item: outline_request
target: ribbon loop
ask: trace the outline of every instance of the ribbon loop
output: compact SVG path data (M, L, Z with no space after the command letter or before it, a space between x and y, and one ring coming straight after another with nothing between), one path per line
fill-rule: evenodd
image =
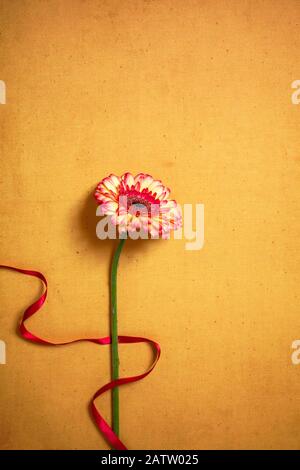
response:
M161 352L160 347L158 343L150 339L142 337L126 336L118 336L118 343L147 343L153 347L155 354L154 361L148 370L140 375L122 378L108 383L102 386L94 395L90 404L92 414L99 429L109 444L116 450L128 450L127 448L114 432L102 416L96 406L95 401L99 396L115 387L138 381L146 377L154 368L159 359ZM48 289L48 284L44 275L38 271L22 269L7 265L0 265L0 267L11 270L40 279L43 283L45 288L44 293L32 304L25 310L19 326L19 330L22 337L27 340L37 343L52 346L61 346L78 342L87 341L102 345L107 345L111 343L111 337L93 338L87 338L72 340L67 342L55 343L44 339L30 332L25 325L26 320L36 313L42 307L46 300Z

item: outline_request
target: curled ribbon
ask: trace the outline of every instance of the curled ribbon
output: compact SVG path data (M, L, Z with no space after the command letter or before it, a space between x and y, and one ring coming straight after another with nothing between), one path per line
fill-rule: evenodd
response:
M99 429L109 444L116 450L128 450L127 448L119 438L101 415L95 404L95 400L101 395L107 391L119 386L129 383L139 381L148 375L154 368L159 359L161 351L158 343L150 339L141 337L127 336L118 336L118 343L148 343L154 348L155 356L153 363L148 370L140 375L117 379L106 384L97 391L92 398L90 405L92 414ZM36 313L43 305L47 297L47 290L48 286L47 281L44 275L38 271L22 269L6 265L0 265L0 267L38 278L44 283L45 290L41 297L26 309L22 317L19 327L20 333L23 338L33 342L51 346L60 346L78 342L87 341L102 345L107 345L111 343L111 337L95 338L87 338L74 340L60 343L56 343L45 340L35 335L28 330L25 325L26 320Z

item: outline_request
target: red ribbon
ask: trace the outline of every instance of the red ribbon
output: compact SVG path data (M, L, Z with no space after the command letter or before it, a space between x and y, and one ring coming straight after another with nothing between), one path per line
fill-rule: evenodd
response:
M154 347L155 353L155 357L151 366L145 373L135 376L123 378L109 382L100 388L93 396L90 405L93 416L99 429L108 442L114 449L121 450L128 450L101 415L95 404L95 400L101 395L107 391L113 389L114 387L137 381L143 379L152 371L159 359L161 351L158 343L150 339L141 337L125 336L118 336L118 343L147 343ZM27 270L5 265L0 265L0 268L6 268L20 273L38 278L42 281L45 287L45 291L40 298L26 309L21 320L19 328L22 337L33 342L51 346L60 346L77 342L88 341L102 345L107 345L111 343L111 337L95 338L91 338L79 339L60 343L56 343L45 340L35 335L28 330L25 325L26 320L36 313L43 305L47 297L47 281L43 274L37 271L31 270Z

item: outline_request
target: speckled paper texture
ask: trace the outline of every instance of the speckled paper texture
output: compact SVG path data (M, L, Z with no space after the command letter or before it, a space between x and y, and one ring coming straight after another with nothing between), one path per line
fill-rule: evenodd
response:
M300 3L295 0L262 1L122 0L2 0L0 7L0 79L6 83L6 104L0 104L1 196L1 262L42 271L50 284L48 303L27 325L34 333L54 341L109 334L109 263L115 243L98 240L95 235L96 218L92 191L98 181L111 172L147 172L163 180L179 203L205 204L205 245L201 251L186 251L186 240L154 241L127 244L121 257L118 294L120 334L152 337L162 345L162 357L152 374L141 382L121 388L121 438L130 449L298 449L300 440L300 365L291 363L292 342L300 337L300 249L300 163L299 140L300 106L292 103L292 82L300 78L299 59L299 25ZM90 417L87 406L92 395L110 376L109 348L86 343L53 349L28 343L17 336L16 327L22 311L42 293L38 280L1 270L0 340L6 343L6 364L0 364L0 449L109 449ZM146 345L120 345L121 375L142 373L151 361L151 351ZM106 419L110 421L110 395L96 402Z

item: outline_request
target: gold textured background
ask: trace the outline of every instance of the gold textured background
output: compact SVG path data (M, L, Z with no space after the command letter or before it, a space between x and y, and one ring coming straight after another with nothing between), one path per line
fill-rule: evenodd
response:
M299 138L300 107L291 104L291 82L299 78L299 25L300 3L296 0L267 1L183 0L41 0L2 0L1 5L1 77L7 85L7 105L0 105L1 133L1 262L44 271L50 283L49 300L41 312L29 324L33 331L55 341L108 333L108 266L114 244L95 239L95 206L90 194L96 183L110 172L149 172L172 188L174 197L181 203L205 203L205 249L187 252L184 241L138 243L125 248L119 276L119 321L121 334L144 335L160 341L163 356L154 372L143 381L121 389L121 435L130 449L300 448L300 367L291 364L291 342L300 337L299 296L300 175ZM108 448L89 416L87 406L90 396L109 379L109 349L91 344L80 344L62 348L48 348L27 343L16 335L16 324L23 309L40 294L40 282L11 272L1 271L0 339L7 342L7 365L0 365L0 448L5 449L87 449ZM152 352L144 345L121 346L121 374L141 373L148 365ZM109 395L97 401L107 420L110 416Z

